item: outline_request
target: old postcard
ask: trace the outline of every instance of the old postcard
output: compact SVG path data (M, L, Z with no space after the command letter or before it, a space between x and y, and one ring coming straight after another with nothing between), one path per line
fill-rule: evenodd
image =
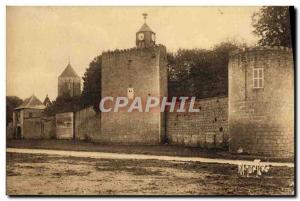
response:
M118 196L122 195L197 196L245 196L295 196L294 172L295 139L294 116L294 82L294 8L286 6L228 7L183 7L134 7L88 6L84 7L68 6L6 6L6 70L7 74L6 99L6 192L8 196L23 195L77 195Z

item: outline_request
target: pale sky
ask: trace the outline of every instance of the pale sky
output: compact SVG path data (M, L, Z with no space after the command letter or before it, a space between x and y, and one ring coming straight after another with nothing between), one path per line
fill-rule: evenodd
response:
M226 39L236 39L251 44L255 43L258 39L252 34L251 16L260 7L11 7L7 6L7 23L6 27L7 49L7 95L15 95L23 99L35 94L42 102L47 93L52 101L57 97L57 79L68 63L69 56L72 66L80 77L82 77L91 60L105 50L109 50L130 48L135 46L135 34L144 22L141 13L149 13L147 23L156 34L157 43L165 45L169 51L175 51L179 48L209 48Z

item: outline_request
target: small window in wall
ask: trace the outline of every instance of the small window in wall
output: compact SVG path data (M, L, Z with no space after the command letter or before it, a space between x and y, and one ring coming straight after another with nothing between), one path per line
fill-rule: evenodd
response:
M29 118L32 118L33 116L33 115L30 111L29 113Z
M254 68L253 71L253 88L263 88L264 73L263 68Z
M133 99L134 97L134 89L132 88L127 88L127 95L128 99Z

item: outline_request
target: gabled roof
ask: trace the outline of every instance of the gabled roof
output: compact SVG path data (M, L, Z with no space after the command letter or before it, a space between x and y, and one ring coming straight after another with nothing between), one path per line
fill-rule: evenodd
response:
M15 110L22 109L45 109L45 107L41 101L34 95L32 95L32 96L24 100L22 104L16 108L15 109Z
M49 98L47 94L43 102L43 105L48 106L46 105L52 104L52 103Z
M76 77L80 78L79 77L75 71L70 64L70 62L65 69L59 77Z
M146 31L153 32L149 26L145 23L144 23L141 28L140 28L138 32L145 32Z

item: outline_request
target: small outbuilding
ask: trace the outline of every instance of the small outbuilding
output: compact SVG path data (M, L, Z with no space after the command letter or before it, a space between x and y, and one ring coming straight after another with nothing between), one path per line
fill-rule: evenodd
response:
M32 95L32 96L26 99L25 99L21 105L14 109L13 116L13 121L14 135L13 137L18 139L22 138L29 139L37 139L42 137L42 120L43 112L45 108L45 105L34 95Z

